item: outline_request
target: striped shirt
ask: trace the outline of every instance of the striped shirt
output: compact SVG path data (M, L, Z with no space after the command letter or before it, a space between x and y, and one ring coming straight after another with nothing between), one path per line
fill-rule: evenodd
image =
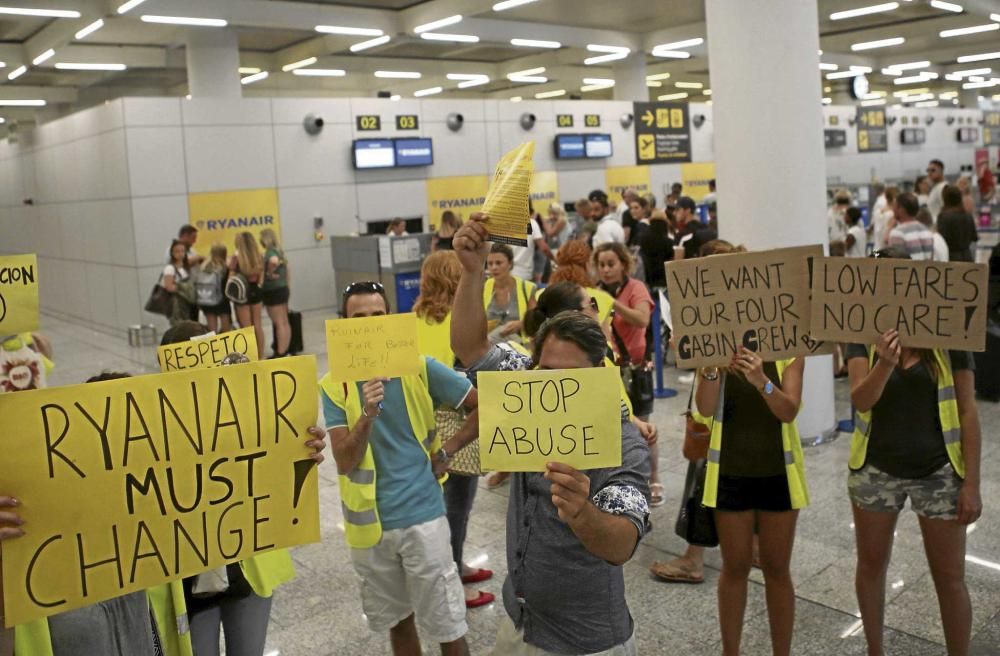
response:
M888 246L902 248L909 254L912 260L925 261L933 260L934 248L934 235L928 228L914 219L897 225L889 234Z

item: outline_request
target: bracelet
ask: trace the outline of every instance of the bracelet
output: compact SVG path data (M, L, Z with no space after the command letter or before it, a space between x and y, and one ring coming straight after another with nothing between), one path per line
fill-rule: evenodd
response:
M362 408L362 413L366 418L373 419L379 417L381 413L381 403L379 406L379 412L374 415L370 415L367 411L367 405L363 403Z
M714 381L718 380L720 375L718 367L715 367L713 373L708 373L708 368L702 369L701 374L702 379L706 381Z

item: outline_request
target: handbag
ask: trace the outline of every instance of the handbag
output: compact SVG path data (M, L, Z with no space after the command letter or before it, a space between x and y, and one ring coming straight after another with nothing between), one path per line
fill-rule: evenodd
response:
M154 287L144 307L145 311L164 316L169 318L173 314L174 304L174 295L157 282Z
M686 419L686 426L682 450L683 455L688 461L693 462L707 458L710 443L711 429L708 425L695 420L692 410L692 405L695 385L692 385L691 397L689 399L688 407L684 415Z
M706 547L713 547L718 546L719 542L717 530L714 520L714 513L713 509L702 504L707 466L707 461L703 459L689 463L682 500L675 526L675 533L691 545Z
M483 473L481 469L479 444L477 439L453 454L449 464L449 471L457 474L471 476L479 476ZM448 409L436 409L435 416L437 430L443 444L457 434L464 424L467 416L464 410Z

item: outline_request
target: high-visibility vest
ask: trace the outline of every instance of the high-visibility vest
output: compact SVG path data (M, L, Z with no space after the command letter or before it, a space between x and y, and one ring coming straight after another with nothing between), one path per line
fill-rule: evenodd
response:
M795 421L782 424L781 432L785 469L792 509L805 508L810 502L804 470L804 460L799 433ZM711 431L703 499L703 505L710 507L716 507L722 448L724 399L726 375L723 371L717 408L714 416L710 421ZM789 359L776 362L779 381L783 378L783 373L795 359Z
M418 348L421 355L429 356L449 367L453 367L455 363L455 355L452 349L450 331L452 313L450 311L440 323L435 323L428 317L418 317L417 326Z
M514 281L514 290L517 301L519 320L524 321L526 316L529 301L535 297L536 289L535 283L514 276L510 276ZM485 280L483 295L484 308L488 308L493 298L495 281L491 276ZM523 330L521 334L523 339L527 339L528 337Z
M938 371L937 386L938 409L941 427L946 450L953 469L961 479L966 475L961 440L961 423L950 359L944 351L935 348L933 352ZM856 411L850 451L849 464L850 469L857 470L863 468L866 462L869 439L871 430L872 411L863 412ZM876 350L869 346L869 366L874 367Z
M382 536L382 529L378 514L376 494L376 466L370 442L361 461L351 472L339 475L339 484L346 539L349 546L358 549L370 548L378 544ZM402 377L401 381L406 409L411 424L413 437L421 446L428 458L440 448L440 439L437 435L433 401L428 388L427 368L426 359L421 356L419 375ZM335 382L328 373L320 381L322 390L336 406L344 410L347 416L348 430L352 430L362 416L362 402L355 383Z

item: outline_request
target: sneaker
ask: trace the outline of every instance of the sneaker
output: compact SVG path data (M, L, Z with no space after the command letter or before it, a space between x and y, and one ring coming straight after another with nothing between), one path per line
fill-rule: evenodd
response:
M694 372L686 374L679 376L678 381L680 384L689 385L694 382Z

